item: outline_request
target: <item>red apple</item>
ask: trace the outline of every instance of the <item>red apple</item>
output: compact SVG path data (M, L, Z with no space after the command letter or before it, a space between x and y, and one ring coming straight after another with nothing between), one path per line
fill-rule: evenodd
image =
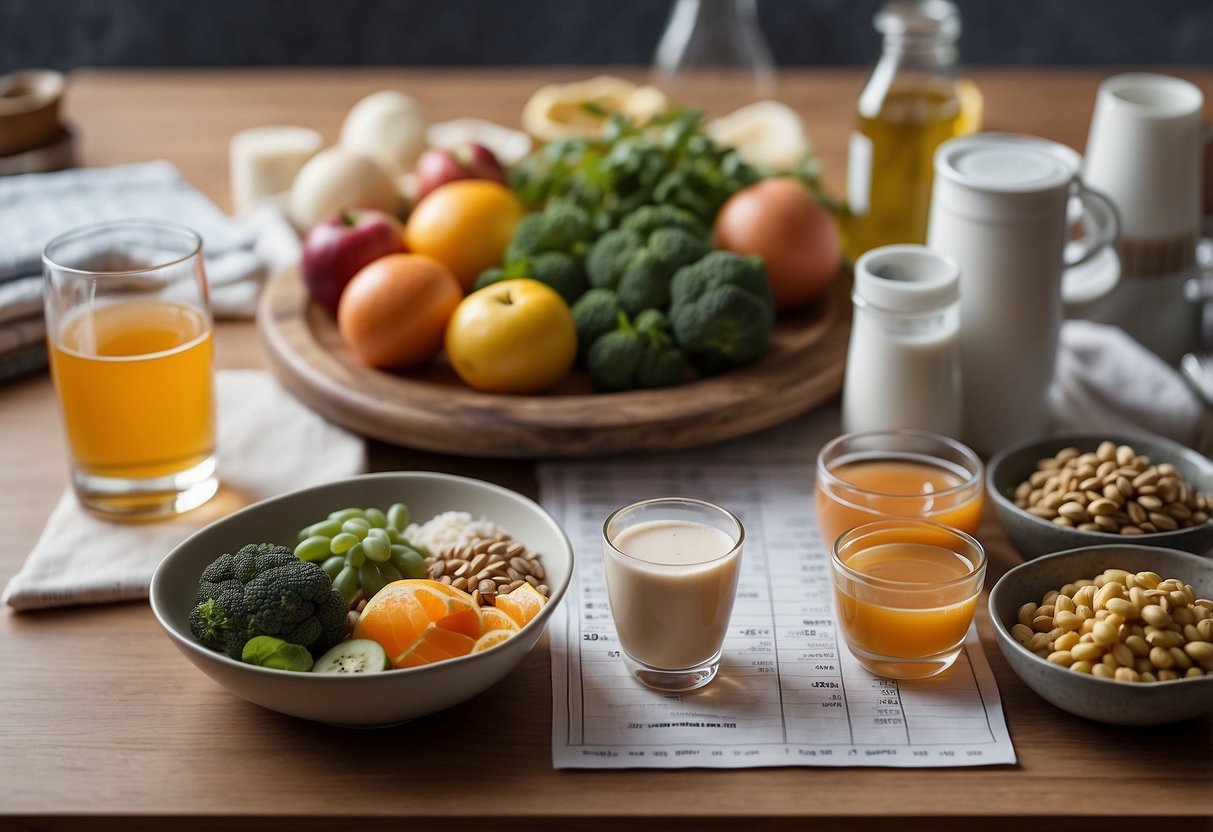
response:
M471 143L465 143L452 148L430 148L421 155L414 170L417 186L417 200L421 199L434 189L449 182L465 179L484 179L506 184L505 171L492 152L482 145Z
M376 259L394 253L406 252L402 224L390 214L374 210L353 211L343 210L319 222L309 232L304 241L301 265L302 276L311 296L335 316L341 295L346 285L358 271Z

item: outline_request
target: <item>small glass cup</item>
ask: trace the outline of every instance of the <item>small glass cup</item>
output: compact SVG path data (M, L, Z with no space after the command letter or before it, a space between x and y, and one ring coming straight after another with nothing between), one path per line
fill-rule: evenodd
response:
M860 664L875 674L900 679L926 678L943 672L953 664L961 651L983 583L987 563L984 549L976 539L956 529L924 520L894 519L864 524L841 535L833 545L831 563L836 610L848 647Z
M638 682L662 691L690 691L707 685L718 673L722 647L733 608L739 577L745 528L734 514L709 502L688 498L671 497L646 500L623 507L609 516L603 526L604 570L609 601L626 665Z
M90 225L52 239L44 251L45 307L51 368L69 448L73 489L83 506L106 515L144 518L180 513L205 503L217 492L212 342L213 323L199 235L187 228L159 221L133 220Z
M984 494L982 461L971 449L952 439L929 432L912 430L890 430L845 434L827 443L817 455L815 501L818 525L824 542L834 541L847 530L875 520L896 517L928 519L974 535L978 531Z

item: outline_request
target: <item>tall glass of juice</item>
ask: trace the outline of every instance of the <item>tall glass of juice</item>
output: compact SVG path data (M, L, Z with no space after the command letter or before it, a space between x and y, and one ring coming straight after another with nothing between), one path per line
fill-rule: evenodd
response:
M828 442L817 457L815 503L818 523L825 545L830 546L843 532L865 523L888 518L921 518L950 526L972 535L978 531L984 494L983 467L980 458L968 447L952 439L928 432L912 430L889 430L846 434Z
M648 687L668 691L688 691L707 685L716 675L737 589L744 530L739 518L715 504L689 498L671 497L641 501L615 511L603 526L604 573L609 602L625 664L635 679Z
M833 546L831 561L836 608L848 648L862 666L877 674L900 679L926 678L944 672L956 661L972 619L986 569L986 556L979 542L961 531L927 521L902 519L871 522L844 533Z
M92 225L63 234L50 242L44 252L45 304L50 362L68 444L73 488L83 506L109 516L150 517L174 514L200 506L217 492L212 344L213 323L199 235L186 228L159 221L132 220Z

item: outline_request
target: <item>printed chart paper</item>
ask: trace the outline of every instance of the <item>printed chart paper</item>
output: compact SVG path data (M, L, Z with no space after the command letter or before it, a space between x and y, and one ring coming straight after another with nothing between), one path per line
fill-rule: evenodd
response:
M995 681L973 628L955 665L941 677L901 683L872 675L851 658L836 624L826 549L817 531L813 508L813 457L829 425L818 417L796 421L751 441L719 446L697 455L685 452L655 458L545 464L540 472L542 503L570 535L577 563L567 596L550 621L553 689L553 763L556 768L823 766L937 767L1015 763ZM604 519L618 507L647 497L693 496L718 503L740 516L746 529L740 586L718 677L704 689L687 694L665 694L646 689L630 677L620 655L603 580L600 534Z

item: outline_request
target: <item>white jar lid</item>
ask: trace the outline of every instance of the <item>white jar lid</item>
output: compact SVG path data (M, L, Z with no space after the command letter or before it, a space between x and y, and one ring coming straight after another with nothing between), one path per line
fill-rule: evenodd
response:
M1056 142L1035 137L998 133L978 133L952 139L940 145L933 159L936 174L953 182L976 190L1006 194L1037 193L1065 187L1078 173L1082 160L1077 152Z
M918 313L938 310L957 302L959 298L959 267L952 258L920 245L890 245L871 250L860 257L855 266L854 296L856 300L886 312Z

